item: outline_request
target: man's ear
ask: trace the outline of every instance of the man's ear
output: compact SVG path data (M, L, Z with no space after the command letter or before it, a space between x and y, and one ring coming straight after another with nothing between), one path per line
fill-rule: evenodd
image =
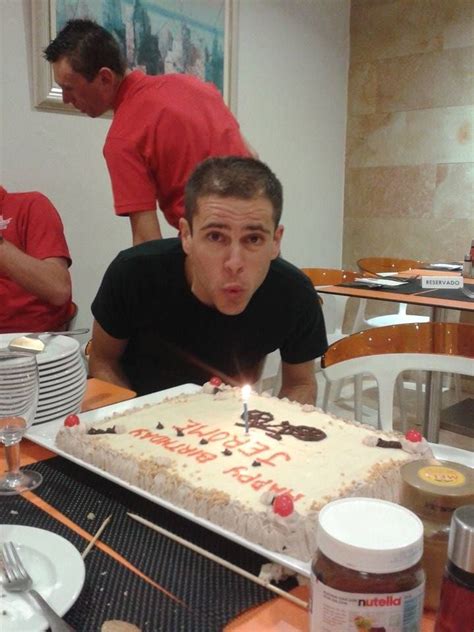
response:
M179 232L182 244L183 249L186 254L189 254L191 245L192 235L190 226L187 220L182 217L179 221Z
M97 75L102 86L111 86L115 84L116 80L116 74L110 68L106 67L101 67L98 72Z
M278 257L280 253L281 243L284 231L284 227L283 225L279 225L276 229L273 238L273 246L272 259L274 259Z

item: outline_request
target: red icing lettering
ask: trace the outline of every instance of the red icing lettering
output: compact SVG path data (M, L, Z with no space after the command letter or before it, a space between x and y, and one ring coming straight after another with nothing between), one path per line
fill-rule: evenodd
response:
M255 442L252 446L248 446L247 450L240 448L238 449L239 451L240 452L246 456L253 456L260 453L270 449L268 445L263 444L259 442Z
M277 457L284 457L285 462L286 461L290 461L292 459L291 458L287 453L283 452L276 452L271 455L271 456L267 458L263 458L259 457L258 461L264 464L275 466L276 464L272 462Z
M256 480L251 483L251 487L257 491L261 490L264 487L273 483L274 482L270 479L266 479L268 480Z
M139 429L135 429L129 432L132 436L136 436L140 438L141 439L146 439L151 437L154 436L154 433L145 428L141 428Z
M215 456L217 455L210 454L212 453L202 452L202 453L196 456L196 460L201 463L205 463L205 462L213 460L218 457Z
M257 492L259 492L267 486L268 491L275 493L277 495L284 493L290 495L294 503L303 498L304 498L304 494L300 493L295 494L292 489L289 489L285 487L280 487L276 482L271 479L262 479L260 473L256 474L251 474L249 469L245 466L236 466L222 472L225 474L229 474L243 484L250 484L251 489L252 488Z
M232 450L238 448L238 447L247 443L252 439L248 438L240 439L235 435L234 434L233 438L226 441L223 444L224 447Z
M198 448L192 448L194 447L187 445L185 445L175 451L179 454L182 454L186 456L193 456L203 451Z

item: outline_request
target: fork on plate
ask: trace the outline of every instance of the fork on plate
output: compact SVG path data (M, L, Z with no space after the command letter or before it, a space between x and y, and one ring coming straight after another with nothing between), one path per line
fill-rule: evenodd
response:
M32 588L33 582L30 576L24 567L15 546L12 542L5 542L2 548L3 568L4 576L3 586L9 592L26 592L36 601L49 625L52 632L74 632L74 629L61 619L38 592Z

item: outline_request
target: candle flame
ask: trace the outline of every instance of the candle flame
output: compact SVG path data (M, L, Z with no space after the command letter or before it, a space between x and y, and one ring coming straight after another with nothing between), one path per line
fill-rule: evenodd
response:
M249 398L251 391L251 386L249 385L244 385L241 390L242 392L242 400L245 402L247 402Z

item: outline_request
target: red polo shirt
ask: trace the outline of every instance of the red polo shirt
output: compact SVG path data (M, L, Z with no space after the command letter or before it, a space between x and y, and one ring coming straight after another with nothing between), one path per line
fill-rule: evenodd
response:
M190 174L199 163L211 156L250 155L241 136L237 121L225 104L220 93L215 86L188 75L176 74L149 76L139 71L133 71L125 77L120 86L114 106L114 116L103 150L111 179L116 215L127 215L133 212L156 209L156 199L168 222L176 227L184 213L183 198L184 188Z
M28 255L40 259L55 257L63 257L71 264L70 255L64 234L62 222L55 208L47 197L38 192L10 193L0 186L0 213L4 220L10 220L7 227L3 230L3 237ZM65 321L70 309L70 301L58 307L43 301L23 288L2 272L0 267L0 332L20 332L53 330L59 328Z

